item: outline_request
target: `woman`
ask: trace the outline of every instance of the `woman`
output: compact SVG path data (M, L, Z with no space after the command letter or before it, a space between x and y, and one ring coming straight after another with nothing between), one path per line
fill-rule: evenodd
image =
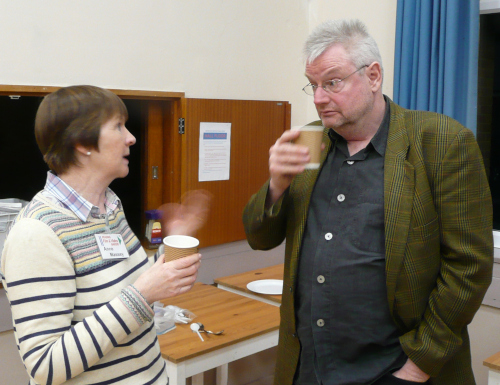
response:
M116 178L125 177L129 172L127 156L136 138L126 129L127 111L121 99L109 91L91 86L74 86L61 89L45 97L38 110L35 123L35 132L38 145L50 169L45 187L20 213L16 219L5 243L1 264L4 285L11 305L15 334L21 357L30 377L30 384L168 384L168 377L155 332L151 303L155 301L189 291L195 281L201 258L200 253L164 264L164 255L155 255L155 263L150 263L139 241L128 226L119 198L107 187ZM185 233L193 233L203 224L204 206L191 203L190 207L178 206L169 212L174 216L163 220L165 225L172 233L176 228Z

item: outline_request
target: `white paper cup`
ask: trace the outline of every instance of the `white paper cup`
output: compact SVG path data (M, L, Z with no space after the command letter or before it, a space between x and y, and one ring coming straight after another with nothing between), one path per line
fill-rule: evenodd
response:
M164 246L165 262L171 261L177 259L182 258L186 256L194 254L198 252L199 240L193 237L181 235L171 235L173 236L168 236L163 239Z
M309 148L309 154L311 158L310 163L306 164L306 169L315 169L319 168L320 164L321 149L321 145L323 137L323 127L319 126L299 126L297 127L293 127L292 130L297 130L301 132L299 137L293 141L296 145L297 144L305 146Z

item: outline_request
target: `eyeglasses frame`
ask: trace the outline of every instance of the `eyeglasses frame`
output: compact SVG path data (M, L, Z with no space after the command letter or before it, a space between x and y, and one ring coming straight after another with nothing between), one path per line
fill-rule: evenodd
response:
M327 89L327 85L320 85L322 86L313 85L312 83L308 83L307 85L302 88L302 89L306 94L310 96L314 96L317 89L320 87L326 92L329 93L337 93L341 91L342 90L336 91L338 92L331 91ZM369 67L369 65L363 65L363 66L359 68L350 74L339 80L329 80L326 82L330 82L329 87L335 86L337 84L345 80L357 72L366 67ZM313 93L311 94L306 91L306 87L308 87L311 86L313 90Z

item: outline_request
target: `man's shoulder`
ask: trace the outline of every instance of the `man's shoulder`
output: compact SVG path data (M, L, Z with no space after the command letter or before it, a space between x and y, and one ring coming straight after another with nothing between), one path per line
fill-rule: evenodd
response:
M400 128L405 128L408 130L427 132L435 132L439 131L442 135L445 131L451 134L468 129L456 120L446 115L434 112L408 109L402 107L390 100L391 116L391 123L399 124Z
M469 143L475 140L475 136L471 131L456 120L446 115L434 112L407 109L402 107L391 101L391 114L388 143L402 140L407 146L414 147L423 147L448 148L457 138L460 142Z

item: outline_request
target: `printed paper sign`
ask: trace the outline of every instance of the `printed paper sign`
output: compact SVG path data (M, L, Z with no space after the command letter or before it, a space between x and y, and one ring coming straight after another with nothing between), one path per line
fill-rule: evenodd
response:
M231 131L231 123L200 122L200 129L199 152L199 182L207 181L229 180L230 170Z

